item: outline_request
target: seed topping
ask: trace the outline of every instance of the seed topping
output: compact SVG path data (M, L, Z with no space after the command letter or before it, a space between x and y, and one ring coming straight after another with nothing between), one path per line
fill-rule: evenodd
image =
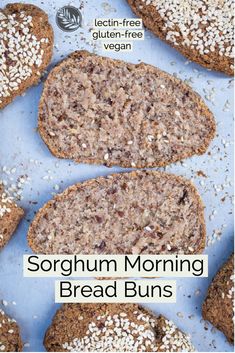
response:
M133 312L135 316L134 320L129 320L127 314L123 312L112 315L108 313L96 317L93 321L89 323L88 328L83 338L74 338L71 342L62 344L62 348L70 352L93 351L99 352L104 351L114 351L112 352L123 351L136 352L151 351L155 352L161 350L172 351L176 352L181 351L194 351L194 349L190 342L189 337L177 329L173 322L165 319L164 325L161 329L162 333L158 332L160 337L156 337L156 331L155 329L158 325L158 320L151 317L138 311Z
M225 56L230 58L234 58L234 51L233 36L234 27L233 23L234 17L234 0L142 0L143 3L154 6L164 21L163 31L166 32L166 40L170 41L176 46L180 44L186 47L197 50L202 55L206 55L214 52L218 50L220 56Z
M49 42L48 38L37 39L37 37L32 33L33 27L32 17L27 15L22 11L17 14L6 15L0 10L0 103L2 103L2 99L10 96L12 92L20 90L22 85L33 73L33 69L37 70L42 65L45 45Z

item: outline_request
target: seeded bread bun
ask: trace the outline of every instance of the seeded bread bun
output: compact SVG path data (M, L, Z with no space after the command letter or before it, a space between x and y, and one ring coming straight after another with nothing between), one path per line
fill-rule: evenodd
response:
M215 122L212 114L198 95L191 88L181 81L154 67L143 63L136 65L91 54L84 51L76 51L52 70L45 83L39 107L39 131L44 141L55 156L61 158L68 158L80 163L104 164L108 166L118 165L124 167L136 167L140 168L162 166L178 161L193 155L205 153L215 134Z
M23 347L23 346L20 335L20 330L15 320L10 318L0 309L0 352L21 352Z
M15 231L18 225L24 214L24 211L20 208L13 202L12 198L7 196L0 184L0 250L6 245Z
M216 275L213 281L208 290L207 296L203 304L202 310L202 314L204 319L210 321L212 325L213 325L224 333L230 343L234 343L234 254L232 254L229 259L219 271Z
M180 52L190 60L195 62L209 69L223 72L228 75L233 75L234 71L234 67L233 63L234 59L233 53L234 47L234 2L231 0L221 0L210 1L202 0L192 1L188 0L184 1L160 0L127 0L132 9L137 16L142 18L145 26L161 39L165 41Z
M51 26L48 21L48 17L46 13L34 5L16 3L14 4L8 4L2 11L0 8L0 74L1 78L0 83L0 110L10 103L16 96L20 95L29 87L35 84L39 81L41 75L51 61L53 48L53 31Z
M52 352L65 351L88 352L92 351L97 352L105 352L107 351L118 352L136 351L134 352L152 351L165 352L169 351L180 352L184 351L193 352L194 348L191 343L189 336L183 333L170 321L161 315L155 315L138 305L134 304L64 304L57 312L51 325L45 334L44 344L47 350Z
M204 219L204 211L201 199L193 185L184 178L156 171L139 171L135 172L115 174L106 178L102 177L74 185L70 187L50 201L38 212L29 229L28 240L30 246L34 252L45 254L167 254L182 253L186 254L201 253L205 246L206 233Z

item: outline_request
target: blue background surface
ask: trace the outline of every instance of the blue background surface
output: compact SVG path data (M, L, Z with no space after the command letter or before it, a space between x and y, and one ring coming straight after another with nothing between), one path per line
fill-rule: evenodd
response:
M233 207L232 198L233 188L232 184L233 174L233 96L232 79L218 73L211 72L195 64L189 62L176 51L165 44L146 31L145 41L134 42L134 50L130 53L106 53L97 47L98 53L136 63L142 61L152 64L189 82L194 89L205 98L211 98L206 102L214 114L217 124L217 136L211 145L208 153L202 156L189 159L166 168L166 170L192 179L198 188L206 207L206 218L208 239L212 241L215 230L221 236L206 248L206 252L209 256L209 278L177 279L177 304L153 304L148 306L154 311L164 314L192 337L192 341L198 351L233 351L233 347L227 343L224 335L201 319L201 306L208 286L216 272L233 250ZM25 210L26 214L13 238L0 254L0 300L8 302L7 306L1 305L8 314L13 316L19 323L21 327L23 340L26 344L25 351L44 351L43 342L44 334L58 306L54 304L54 279L42 279L23 278L22 269L23 254L31 253L26 240L29 224L37 210L50 199L55 191L55 185L59 185L61 191L73 183L124 170L119 168L108 168L101 166L78 165L68 160L58 160L50 154L37 132L37 108L42 88L42 84L28 90L24 97L19 97L9 106L0 112L1 131L0 148L0 178L10 185L16 183L19 176L26 175L31 179L23 189L23 199L19 203ZM77 49L93 50L89 30L93 19L97 17L129 18L133 15L125 0L109 0L71 1L70 4L78 7L83 3L83 27L72 34L61 32L55 23L55 15L58 8L68 4L68 1L61 0L53 1L30 1L26 1L39 6L47 12L55 31L55 49L51 67L64 56ZM16 172L12 174L5 173L4 165L7 169L16 168ZM198 176L197 171L203 171L207 177ZM4 6L11 1L1 0L1 6Z

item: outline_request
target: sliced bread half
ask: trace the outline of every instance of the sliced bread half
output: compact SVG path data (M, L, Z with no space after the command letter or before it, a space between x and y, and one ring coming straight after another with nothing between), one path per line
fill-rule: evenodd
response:
M133 10L137 16L142 18L144 25L160 38L165 41L180 52L190 60L195 62L209 69L223 72L228 75L233 75L234 71L234 2L230 0L218 1L220 0L211 1L199 0L195 1L187 0L182 1L162 0L127 0Z
M29 87L35 84L39 81L41 75L51 61L53 49L53 29L49 23L47 14L42 10L36 6L29 4L16 3L12 4L8 4L4 9L0 10L0 109L9 104L15 97L20 95Z
M0 250L6 245L15 231L18 225L24 214L24 211L13 202L12 198L7 195L4 191L1 185L0 186Z
M103 164L109 166L118 165L124 167L136 167L140 168L164 166L191 156L205 153L215 134L215 122L213 116L201 98L190 87L180 80L152 66L143 63L136 65L91 54L84 51L77 51L59 64L50 73L45 83L39 107L39 132L52 153L57 157L73 159L77 162Z
M171 351L178 352L193 352L194 348L191 343L189 336L185 334L176 327L173 322L160 315L156 315L140 306L135 304L64 304L57 312L51 325L45 334L44 344L47 350L53 352L63 351L90 352L145 352L167 352Z
M22 340L21 341L20 331L19 327L14 319L9 318L4 312L4 311L0 309L0 352L21 352L23 347Z
M210 321L212 325L213 325L224 333L230 343L234 343L234 254L232 254L229 259L224 265L218 272L208 290L207 296L203 304L202 310L202 314L204 319Z
M202 202L195 188L190 181L177 176L155 171L140 171L136 172L115 174L106 178L102 177L73 185L50 201L38 212L29 229L28 240L30 246L34 252L45 254L176 254L192 254L202 252L205 246L206 233L204 219L204 210Z

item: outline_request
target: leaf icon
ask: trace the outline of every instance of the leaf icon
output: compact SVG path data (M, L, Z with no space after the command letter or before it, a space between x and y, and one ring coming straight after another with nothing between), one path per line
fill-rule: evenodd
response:
M77 15L76 12L71 8L65 7L58 10L57 15L57 19L59 19L59 24L66 30L76 30L80 25L80 19L79 12Z

